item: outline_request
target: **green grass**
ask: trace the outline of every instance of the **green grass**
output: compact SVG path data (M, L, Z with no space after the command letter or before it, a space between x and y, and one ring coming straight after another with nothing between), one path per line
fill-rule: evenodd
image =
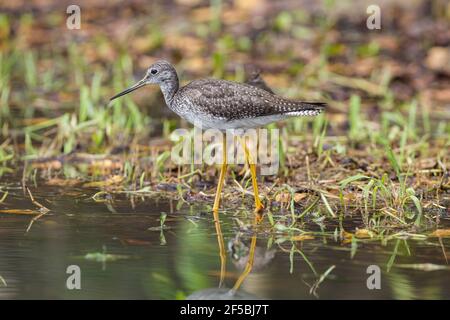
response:
M287 208L291 221L287 222L275 212L269 214L271 227L282 223L293 228L308 219L343 219L343 214L360 215L367 229L381 230L389 223L404 228L423 225L429 218L427 207L440 204L439 196L449 185L443 174L448 171L450 139L450 125L448 121L431 118L429 106L423 105L419 95L401 102L389 86L392 76L388 69L376 70L367 78L350 77L331 70L334 59L341 58L350 52L357 58L384 58L377 41L352 45L330 40L326 36L335 26L335 21L311 17L299 10L276 13L256 38L265 55L260 61L267 61L268 75L284 79L285 87L274 87L275 91L297 99L327 101L330 106L328 111L314 119L294 118L268 127L280 129L280 175L265 180L263 192L272 203L281 192L291 195ZM0 175L10 174L14 167L29 165L24 171L26 179L52 175L79 178L83 181L108 180L112 174L123 176L122 191L142 190L161 183L175 183L174 196L184 200L186 192L213 192L196 189L195 184L202 180L215 181L215 171L203 166L190 165L175 167L170 162L170 132L181 124L178 120L154 119L147 108L158 108L156 90L147 90L148 97L141 106L133 97L127 96L108 105L108 97L135 82L134 74L143 69L136 65L143 56L159 54L167 45L162 28L154 21L145 52L130 53L125 45L112 43L105 35L96 35L87 44L99 51L99 57L89 57L85 47L76 43L40 48L18 49L19 41L24 41L24 36L10 37L11 22L7 15L0 14L1 35L7 45L0 55L0 132L2 139L0 146ZM244 80L242 57L252 53L252 41L249 34L235 36L220 19L224 4L220 1L210 1L213 18L209 23L198 23L190 30L176 30L198 36L199 41L210 41L207 52L197 52L211 63L200 71L179 70L186 80L211 75L238 81ZM294 58L290 49L280 52L275 44L277 39L285 37L317 40L317 58L307 64ZM252 190L248 176L239 176L240 167L230 166L231 176L226 187L231 206L250 198L242 190ZM78 152L102 155L106 160L113 157L122 164L118 168L92 169L90 163L70 163L70 155ZM33 168L33 162L62 155L69 159L62 168ZM324 89L330 86L342 88L349 93L344 100L336 100ZM165 148L148 148L151 134L165 140ZM32 15L23 15L19 23L23 31L36 23ZM114 51L114 59L103 59L102 52L107 52L109 47ZM293 201L297 193L309 193L301 203ZM128 146L117 155L110 154L113 149ZM422 169L419 164L427 161L436 164ZM160 132L154 132L157 123L163 124ZM133 34L143 36L137 27ZM335 5L329 0L326 7L331 8ZM189 68L189 64L182 62L180 66ZM237 188L233 180L241 184L241 189ZM193 189L188 191L180 186L187 186Z

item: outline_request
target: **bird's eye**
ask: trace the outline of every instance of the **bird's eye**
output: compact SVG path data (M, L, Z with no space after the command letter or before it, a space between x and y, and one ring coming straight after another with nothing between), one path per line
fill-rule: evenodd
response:
M156 69L152 69L151 68L150 73L154 75L157 74L158 71Z

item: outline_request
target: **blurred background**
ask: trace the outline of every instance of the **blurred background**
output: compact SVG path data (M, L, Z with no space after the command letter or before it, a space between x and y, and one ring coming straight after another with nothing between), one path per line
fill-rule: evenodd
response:
M166 120L172 118L171 112L164 106L159 90L146 88L115 104L112 110L105 111L108 98L142 77L147 67L156 60L163 58L175 64L183 83L199 78L211 76L240 81L245 79L244 65L251 63L258 67L267 83L275 92L291 98L310 100L324 100L329 103L329 132L347 132L349 104L352 95L363 105L358 120L369 120L367 128L379 130L378 121L383 112L407 112L409 103L413 100L419 103L419 112L425 112L430 120L448 121L450 100L449 5L447 1L377 1L381 14L381 29L369 30L367 25L369 1L287 1L245 0L225 1L218 0L134 1L77 1L81 10L80 29L69 30L66 24L70 16L66 11L71 1L1 1L0 27L1 103L0 125L3 138L11 138L18 143L28 140L27 154L51 155L62 151L67 154L77 148L97 152L114 143L117 135L130 140L136 132L146 137L178 125ZM52 135L57 141L39 150L32 150L32 146L47 141L41 130L60 126ZM351 128L352 135L364 135L364 125ZM393 121L402 117L396 114L388 116Z

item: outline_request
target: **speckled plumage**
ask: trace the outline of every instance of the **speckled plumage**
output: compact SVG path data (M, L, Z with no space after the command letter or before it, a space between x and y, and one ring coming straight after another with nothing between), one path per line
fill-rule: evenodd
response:
M325 107L325 103L315 103L296 101L283 98L276 95L266 89L262 89L257 85L239 83L225 80L213 79L205 79L195 80L180 88L177 73L173 66L165 61L158 61L149 68L145 78L135 86L112 98L128 93L143 85L153 83L159 84L168 107L180 116L197 126L204 128L232 129L257 127L292 116L311 116L318 115Z

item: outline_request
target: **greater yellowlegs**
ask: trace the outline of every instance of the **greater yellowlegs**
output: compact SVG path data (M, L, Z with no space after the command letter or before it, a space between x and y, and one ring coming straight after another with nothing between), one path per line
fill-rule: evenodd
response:
M247 84L217 79L205 79L195 80L180 88L178 76L174 67L168 61L160 60L149 67L144 78L134 85L111 98L112 100L124 95L149 84L159 84L167 106L182 118L203 129L215 128L221 130L255 128L290 117L301 116L315 116L325 109L326 103L296 101L283 98L272 93L270 89L261 88L259 74L252 77L257 80ZM251 172L255 203L255 211L258 212L264 208L259 197L255 164L248 160L250 154L244 143L246 159ZM213 208L214 214L219 210L220 197L227 168L225 138L223 140L223 160Z

